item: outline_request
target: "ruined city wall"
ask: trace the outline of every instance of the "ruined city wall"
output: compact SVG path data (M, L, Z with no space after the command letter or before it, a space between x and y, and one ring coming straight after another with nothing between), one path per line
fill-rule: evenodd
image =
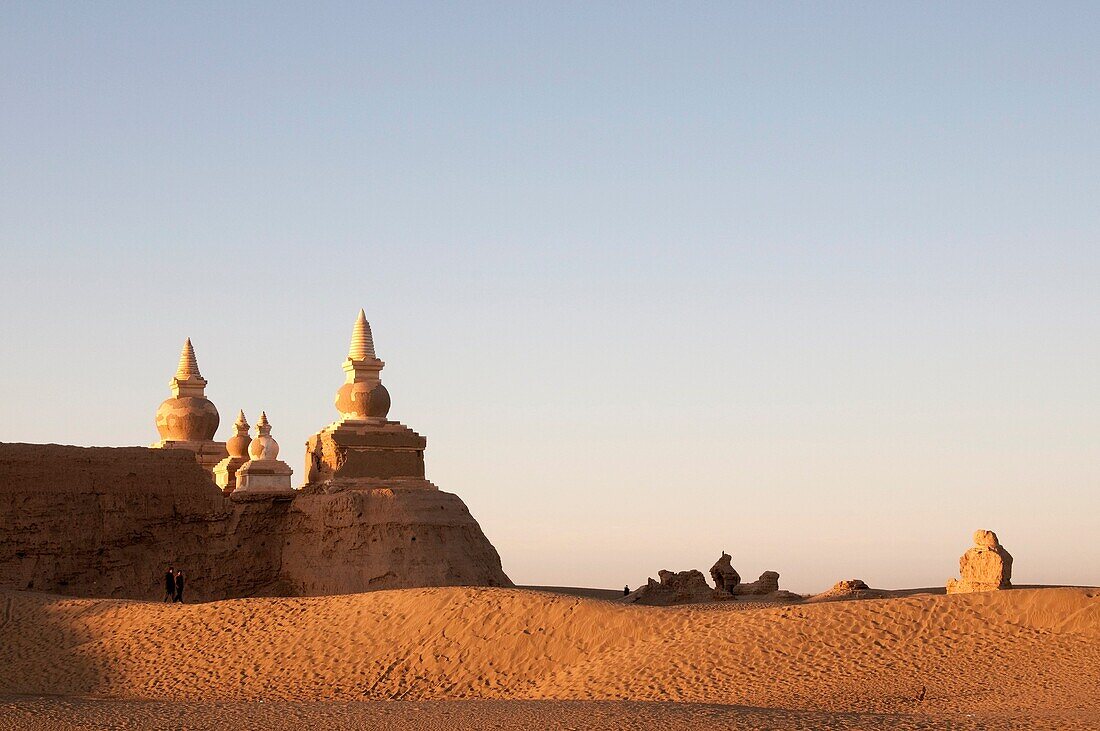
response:
M0 587L84 596L161 599L165 567L172 565L183 569L187 578L186 599L207 600L257 595L329 594L414 586L459 585L510 585L497 554L459 497L444 492L405 490L298 495L291 500L233 500L223 495L188 452L170 449L122 448L87 448L56 445L0 444Z

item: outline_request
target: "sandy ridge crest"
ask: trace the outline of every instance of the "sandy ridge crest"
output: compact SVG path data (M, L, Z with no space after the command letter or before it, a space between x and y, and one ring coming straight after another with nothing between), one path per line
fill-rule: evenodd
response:
M651 608L518 589L432 588L313 598L256 598L180 606L135 601L75 599L31 593L0 592L12 615L0 631L0 694L57 695L203 702L417 700L478 699L667 701L815 711L920 714L1100 712L1100 589L1043 589L948 596L929 595L736 611L722 605Z

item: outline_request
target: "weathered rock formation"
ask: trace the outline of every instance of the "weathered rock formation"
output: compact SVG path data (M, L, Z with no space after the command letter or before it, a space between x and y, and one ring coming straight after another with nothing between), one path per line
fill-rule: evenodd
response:
M315 595L418 586L451 585L510 586L497 553L456 496L439 491L380 491L333 494L300 494L279 502L264 496L238 500L227 498L187 450L126 448L86 448L54 445L0 444L0 586L86 596L159 599L163 572L168 565L186 570L189 599L205 600L258 595Z
M859 579L851 579L849 580L842 580L836 583L829 591L834 594L850 594L854 592L869 590L869 586L863 581Z
M715 584L716 591L729 594L733 594L741 581L740 574L732 567L731 556L723 551L719 560L710 568L710 574Z
M661 569L658 573L660 581L649 578L648 583L621 599L626 603L661 606L673 604L712 601L715 601L715 591L708 585L702 572L695 570L676 572Z
M809 601L833 601L853 599L862 599L881 598L887 596L888 592L872 589L863 581L859 579L840 580L831 588L810 598Z
M734 593L738 596L747 596L745 595L758 596L772 594L779 591L779 573L772 571L765 571L760 576L756 582L743 583L738 586Z
M282 538L270 529L279 523L280 506L260 503L235 512L189 451L172 449L122 448L84 448L54 445L0 444L0 586L101 597L157 598L162 573L168 565L184 568L188 575L188 596L198 598L219 598L267 593L278 579Z
M946 586L948 594L987 591L1011 588L1011 580L1012 556L1001 546L995 532L987 530L978 530L973 535L974 545L960 559L960 570L961 580L949 579Z
M281 577L291 593L312 595L366 591L375 589L459 585L512 586L502 570L499 556L459 497L440 490L402 490L377 489L366 491L351 490L330 494L300 494L291 504L282 524L291 541L282 552Z
M716 587L712 590L699 570L676 572L661 570L658 574L660 581L649 578L648 583L620 599L626 603L661 605L698 602L728 601L741 597L749 597L755 601L778 602L801 601L804 597L787 591L781 591L778 584L779 574L773 571L765 571L756 582L741 583L740 575L732 566L732 557L723 551L720 558L709 570Z

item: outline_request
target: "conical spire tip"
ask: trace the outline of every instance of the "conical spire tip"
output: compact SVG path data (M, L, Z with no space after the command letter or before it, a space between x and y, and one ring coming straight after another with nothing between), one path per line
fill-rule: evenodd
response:
M373 339L369 323L366 318L364 309L360 309L353 331L347 359L354 360L376 359Z
M188 336L182 349L176 374L176 378L183 380L190 378L200 378L202 377L198 367L196 356L190 339Z

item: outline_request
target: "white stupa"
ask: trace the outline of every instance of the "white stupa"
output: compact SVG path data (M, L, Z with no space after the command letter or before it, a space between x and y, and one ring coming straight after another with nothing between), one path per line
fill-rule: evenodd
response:
M271 425L263 411L257 423L257 436L253 438L248 447L249 461L245 462L236 470L236 488L231 495L236 496L254 494L277 495L281 494L292 495L296 492L291 485L292 469L284 462L278 459L279 445L271 435Z

